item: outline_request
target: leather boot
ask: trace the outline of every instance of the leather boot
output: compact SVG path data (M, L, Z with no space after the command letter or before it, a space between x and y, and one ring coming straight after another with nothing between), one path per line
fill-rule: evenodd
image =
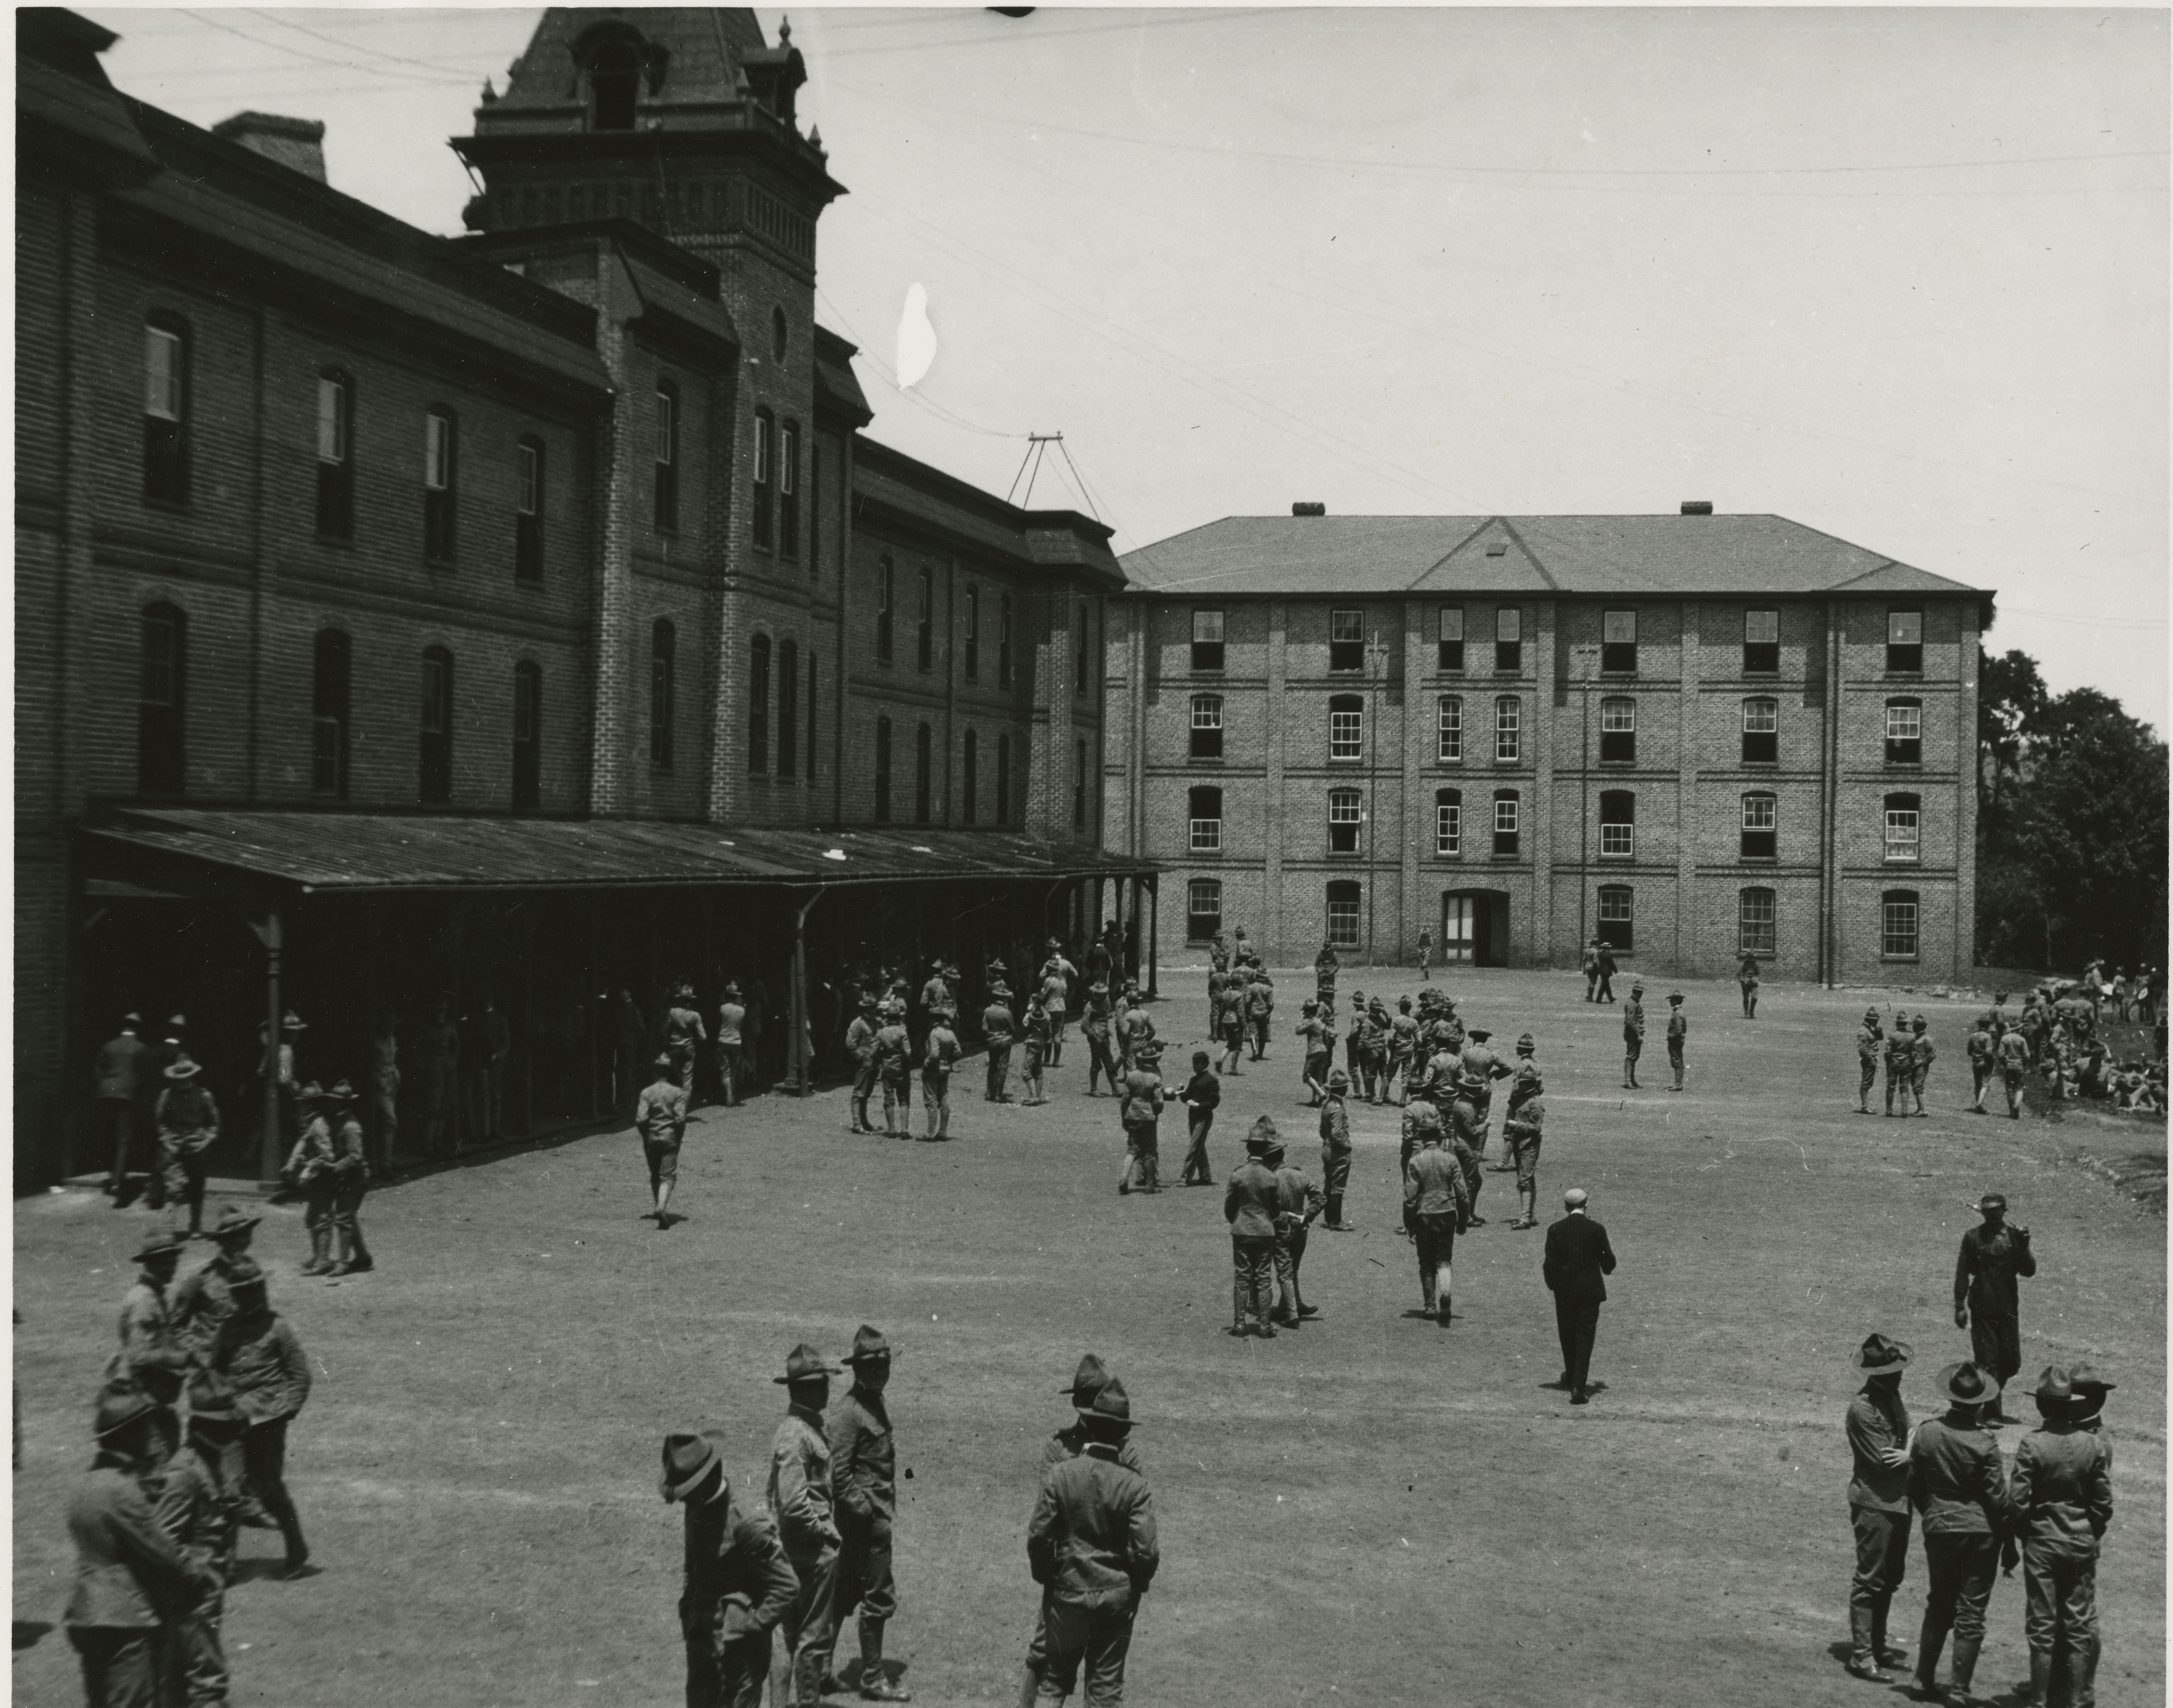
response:
M1953 1646L1951 1676L1947 1698L1950 1705L1967 1704L1975 1701L1971 1689L1974 1672L1982 1645L1982 1639L1967 1640L1956 1638Z
M330 1243L330 1229L321 1226L310 1230L311 1256L299 1269L300 1274L314 1276L323 1274L331 1268L331 1262L328 1253Z
M1905 1648L1890 1644L1888 1632L1891 1594L1880 1598L1872 1609L1872 1634L1874 1655L1881 1665L1889 1667L1904 1664L1908 1657Z
M882 1655L884 1621L863 1618L860 1622L859 1631L862 1662L859 1687L860 1695L865 1700L898 1702L911 1700L910 1693L888 1679L883 1669Z
M1874 1614L1870 1608L1852 1607L1851 1611L1852 1652L1846 1668L1853 1676L1873 1682L1892 1683L1891 1676L1879 1668Z
M326 1272L329 1276L337 1277L344 1276L352 1271L350 1238L347 1229L335 1226L334 1231L334 1247L337 1258Z
M348 1262L351 1272L367 1272L374 1269L374 1258L368 1247L359 1219L348 1231L351 1251Z
M1033 1708L1038 1696L1043 1670L1029 1662L1024 1666L1019 1708Z
M2022 1700L2022 1708L2046 1708L2053 1669L2053 1656L2049 1651L2041 1652L2033 1649L2030 1654L2030 1677L2026 1693Z
M1920 1693L1936 1700L1938 1694L1935 1681L1938 1660L1946 1645L1947 1630L1935 1624L1928 1609L1920 1633L1917 1659L1914 1676Z

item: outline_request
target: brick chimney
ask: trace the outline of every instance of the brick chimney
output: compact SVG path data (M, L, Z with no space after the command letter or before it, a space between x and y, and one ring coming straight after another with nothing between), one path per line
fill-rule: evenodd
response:
M321 143L326 127L323 122L245 110L213 126L213 133L321 183L327 181Z

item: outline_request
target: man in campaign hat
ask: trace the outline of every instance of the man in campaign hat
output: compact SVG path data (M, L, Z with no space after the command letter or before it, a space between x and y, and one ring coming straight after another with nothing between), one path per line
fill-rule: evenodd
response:
M2042 1425L2023 1438L2015 1454L2009 1494L2013 1516L2020 1534L2025 1581L2025 1630L2030 1654L2031 1679L2025 1702L2030 1708L2046 1708L2057 1673L2070 1708L2089 1708L2100 1645L2094 1581L2100 1544L2112 1514L2109 1447L2098 1436L2080 1427L2075 1418L2079 1394L2072 1371L2055 1365L2042 1371L2035 1395Z
M131 1259L139 1265L137 1275L125 1296L118 1323L120 1352L114 1366L118 1371L139 1355L152 1349L174 1349L181 1344L168 1293L186 1242L175 1233L161 1232L148 1235Z
M1891 1600L1905 1576L1910 1526L1907 1477L1911 1420L1899 1393L1901 1377L1911 1356L1909 1345L1878 1333L1868 1335L1850 1361L1863 1384L1847 1410L1844 1426L1854 1463L1847 1493L1858 1562L1850 1592L1851 1653L1847 1670L1871 1682L1892 1683L1881 1666L1901 1663L1906 1654L1889 1649L1885 1633Z
M1876 1007L1868 1007L1863 1016L1856 1037L1859 1062L1859 1113L1870 1114L1869 1096L1876 1083L1880 1048L1884 1036L1879 1011Z
M1086 1440L1082 1452L1046 1468L1028 1529L1027 1549L1031 1573L1043 1589L1043 1620L1048 1655L1038 1694L1044 1702L1060 1703L1070 1695L1084 1666L1084 1700L1093 1708L1112 1708L1122 1700L1127 1654L1138 1607L1160 1565L1158 1544L1146 1479L1120 1461L1134 1420L1123 1382L1112 1377L1086 1402L1075 1401Z
M1998 1404L1998 1380L1972 1363L1949 1365L1938 1374L1933 1387L1949 1406L1946 1414L1918 1425L1911 1447L1906 1485L1911 1506L1921 1517L1928 1581L1914 1680L1922 1695L1938 1700L1936 1669L1951 1630L1955 1646L1948 1701L1967 1701L1984 1634L1986 1609L2001 1556L2011 1568L2019 1553L2009 1532L2008 1487L1997 1444L1979 1421L1982 1409Z
M210 1260L181 1283L172 1294L171 1312L176 1334L202 1357L208 1358L226 1319L233 1314L231 1285L239 1264L256 1268L248 1252L262 1217L228 1203L208 1235L218 1248Z
M845 1360L855 1375L849 1393L831 1414L828 1431L840 1548L832 1608L838 1624L857 1607L860 1657L858 1691L866 1700L907 1701L911 1695L886 1675L883 1662L884 1632L897 1608L892 1569L892 1529L896 1511L896 1452L885 1395L892 1360L887 1337L871 1326L862 1325Z
M1622 1016L1622 1032L1625 1048L1624 1080L1623 1089L1640 1088L1635 1075L1641 1052L1646 1022L1642 999L1644 988L1641 982L1633 982L1630 1000L1624 1006Z
M1954 1281L1955 1323L1971 1330L1974 1362L2002 1387L2019 1371L2019 1279L2035 1275L2037 1265L2028 1228L2006 1225L2007 1201L2000 1193L1985 1193L1976 1204L1983 1222L1962 1235ZM1982 1421L1992 1427L2018 1420L2007 1416L1996 1393Z
M1345 1070L1337 1066L1328 1072L1318 1119L1324 1198L1326 1205L1324 1226L1333 1231L1351 1231L1351 1225L1344 1220L1343 1204L1350 1170L1352 1148L1347 1106L1349 1076Z
M98 1140L110 1147L114 1159L106 1188L116 1208L126 1206L133 1194L130 1182L130 1156L137 1141L138 1110L149 1048L140 1035L143 1024L139 1014L131 1012L123 1017L116 1036L100 1046L96 1057L94 1078Z
M840 1542L833 1507L831 1452L823 1422L833 1377L840 1368L827 1365L812 1345L802 1342L787 1357L785 1374L772 1380L788 1387L788 1411L773 1437L768 1491L768 1503L799 1586L792 1603L783 1617L785 1686L775 1695L787 1708L814 1708L829 1666L837 1629L832 1603Z
M171 1626L165 1658L173 1700L196 1705L223 1704L227 1700L229 1677L222 1637L224 1589L231 1571L243 1504L240 1484L238 1447L245 1421L224 1382L201 1370L189 1384L190 1411L186 1446L165 1469L154 1507L159 1525L199 1575L201 1587Z
M687 1669L686 1699L688 1708L759 1708L768 1670L771 1631L792 1604L799 1586L769 1518L741 1508L725 1471L718 1432L680 1431L664 1440L660 1491L666 1501L682 1503L685 1512L684 1567L679 1612Z
M1451 1296L1452 1263L1454 1237L1469 1227L1470 1206L1467 1180L1457 1161L1442 1148L1442 1131L1437 1123L1418 1132L1419 1147L1410 1159L1404 1180L1405 1219L1414 1242L1421 1284L1422 1311L1446 1328L1452 1320Z
M1264 1159L1279 1136L1271 1118L1259 1116L1245 1140L1246 1158L1231 1175L1226 1188L1225 1216L1231 1231L1234 1268L1232 1335L1242 1336L1250 1333L1273 1339L1277 1333L1270 1317L1272 1300L1276 1216L1280 1208L1280 1184Z
M154 1117L164 1182L164 1197L186 1211L188 1233L200 1231L206 1173L206 1153L219 1135L218 1113L210 1092L202 1084L200 1066L184 1053L163 1071L165 1087L158 1098Z

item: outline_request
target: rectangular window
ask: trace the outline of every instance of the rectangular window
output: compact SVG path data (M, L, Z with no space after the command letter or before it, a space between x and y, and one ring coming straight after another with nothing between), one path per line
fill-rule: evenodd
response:
M1442 606L1438 612L1437 662L1439 670L1445 672L1461 672L1464 668L1464 612L1462 606Z
M1358 850L1361 811L1360 791L1352 788L1329 790L1329 852L1341 854L1356 854Z
M1635 674L1637 669L1637 635L1636 612L1633 610L1607 610L1603 612L1603 640L1600 666L1603 673Z
M1890 798L1885 812L1885 858L1887 862L1912 864L1920 862L1920 809L1911 797Z
M315 637L314 660L311 788L314 794L344 800L348 794L349 728L352 644L346 633L326 629Z
M1331 762L1357 762L1361 759L1363 746L1363 708L1355 700L1339 699L1331 704L1329 757Z
M1494 805L1493 852L1498 857L1512 857L1518 854L1520 840L1520 801L1513 793L1496 795Z
M654 483L653 521L657 531L676 532L679 525L679 482L677 395L672 390L660 386L654 395Z
M996 782L996 826L1007 828L1011 823L1011 740L1008 734L999 735L997 746Z
M1500 763L1517 763L1521 752L1519 701L1512 695L1498 698L1496 703L1496 762Z
M1224 705L1220 695L1194 695L1190 702L1189 756L1194 759L1221 758L1223 754L1224 732Z
M1771 859L1777 856L1777 800L1773 795L1760 793L1742 796L1739 857L1745 859Z
M1436 853L1439 857L1455 857L1460 855L1461 811L1460 795L1454 790L1439 790L1436 797Z
M978 805L978 735L976 730L968 728L963 734L962 744L961 777L962 824L971 827L976 822Z
M1075 744L1073 822L1075 831L1085 831L1087 821L1087 744L1083 739Z
M753 504L752 520L752 541L756 547L766 549L773 545L774 470L775 457L775 423L767 408L756 411L752 489Z
M1890 610L1888 615L1888 633L1885 669L1890 673L1921 673L1922 670L1922 614L1921 610Z
M1625 698L1607 698L1601 702L1599 758L1603 763L1633 763L1636 759L1636 701Z
M179 505L189 502L186 344L180 330L159 326L145 326L145 389L143 409L143 497L151 502Z
M932 731L927 724L917 726L915 762L915 822L924 826L930 822L932 806Z
M1330 611L1329 669L1333 671L1355 671L1364 668L1363 615L1358 609Z
M776 698L777 712L776 773L781 779L794 777L797 768L799 721L798 649L795 643L789 640L779 643L776 658L777 682Z
M1742 702L1741 759L1745 763L1777 763L1777 725L1778 700L1770 698L1751 698Z
M427 561L450 564L456 552L457 458L457 422L450 410L433 409L426 417L424 515L424 554Z
M517 579L531 582L541 581L542 575L542 513L544 483L544 450L540 441L525 438L516 446L516 528L515 573Z
M817 682L818 661L812 651L804 664L806 684L803 774L809 784L815 783L817 773L818 696Z
M764 775L768 772L771 679L770 675L771 649L768 637L758 634L753 637L751 644L747 732L750 773Z
M1225 667L1225 612L1221 609L1195 608L1192 612L1192 630L1190 668L1194 671L1221 671Z
M1462 731L1464 707L1462 698L1457 696L1440 697L1437 708L1437 761L1445 763L1459 763L1463 757Z
M888 717L878 717L876 721L873 789L874 821L878 823L888 823L891 814L892 745L892 725Z
M1006 592L1000 598L998 648L998 687L1006 688L1012 685L1012 603L1011 595Z
M1618 952L1629 952L1634 946L1632 907L1633 891L1627 886L1605 886L1599 889L1597 908L1598 929L1596 934L1601 941Z
M1496 612L1496 635L1495 666L1497 672L1517 673L1521 670L1521 610L1518 607L1499 607Z
M1187 940L1196 943L1210 943L1221 929L1221 897L1220 881L1211 879L1191 879L1187 885Z
M171 606L159 606L144 613L141 620L137 745L138 789L146 793L181 793L185 787L186 672L186 642L185 614Z
M1599 807L1599 853L1602 859L1634 859L1634 841L1635 795L1629 791L1610 790L1600 794Z
M1776 892L1770 889L1755 888L1740 892L1739 914L1739 953L1755 955L1771 955L1777 952L1777 915Z
M1913 895L1889 895L1882 900L1882 956L1890 958L1916 959L1919 953L1919 922L1918 902Z
M1921 765L1922 756L1922 709L1920 701L1890 701L1885 706L1885 762L1889 765Z
M1600 827L1600 854L1602 858L1629 859L1634 856L1634 825L1621 823L1603 823Z
M1744 673L1777 673L1779 667L1778 622L1779 612L1776 609L1745 611L1741 665Z
M779 504L779 552L786 559L795 559L798 557L800 502L797 477L801 435L796 423L786 423L781 430L778 477Z
M1361 888L1356 882L1345 881L1329 884L1326 897L1326 936L1330 946L1339 949L1355 949L1359 946L1361 899Z
M540 713L541 671L535 664L524 662L515 668L514 679L512 806L516 810L532 809L540 802Z
M1196 786L1189 790L1189 851L1195 853L1218 853L1221 849L1222 789L1210 786Z
M879 560L877 570L876 627L876 657L879 663L887 664L892 661L894 623L894 567L889 557L886 556Z
M932 570L925 566L919 571L919 606L916 635L916 667L924 673L931 671L934 608Z
M318 377L318 399L315 531L321 537L351 540L353 533L353 487L351 451L352 391L344 375L326 374Z
M978 680L979 648L979 593L977 586L969 585L966 590L965 603L962 668L964 678L968 681Z
M1082 604L1077 612L1076 655L1075 673L1075 694L1081 697L1087 696L1091 685L1092 651L1092 615L1090 607Z

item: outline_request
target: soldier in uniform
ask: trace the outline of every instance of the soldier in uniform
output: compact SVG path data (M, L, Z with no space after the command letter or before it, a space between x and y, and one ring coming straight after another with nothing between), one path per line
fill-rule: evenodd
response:
M155 1117L165 1199L186 1212L187 1231L191 1236L200 1231L206 1175L206 1153L219 1135L218 1112L209 1091L201 1083L199 1065L184 1053L163 1071L166 1086L157 1101Z
M1242 985L1234 977L1223 990L1217 1034L1224 1052L1220 1070L1226 1075L1237 1075L1243 1052L1246 1026L1244 1006L1245 994Z
M1318 1309L1304 1303L1299 1279L1310 1226L1324 1208L1324 1198L1299 1169L1286 1163L1285 1147L1279 1138L1262 1158L1276 1177L1278 1186L1275 1266L1280 1305L1272 1319L1291 1328L1301 1327L1303 1318L1319 1315Z
M289 1576L299 1572L310 1557L296 1510L284 1480L288 1429L310 1396L312 1374L300 1342L289 1324L270 1308L265 1278L260 1269L238 1273L230 1287L235 1312L224 1326L210 1367L226 1382L248 1423L241 1445L248 1487L281 1532L286 1549L285 1570Z
M1273 983L1264 967L1255 962L1250 971L1246 988L1246 1010L1252 1042L1252 1058L1256 1061L1264 1059L1269 1045L1269 1034L1274 1005Z
M1434 1101L1433 1087L1430 1082L1402 1108L1399 1177L1408 1172L1411 1159L1428 1133L1439 1136L1442 1129L1442 1113Z
M305 1226L310 1239L310 1256L299 1269L302 1275L321 1275L332 1267L332 1139L323 1089L312 1080L296 1092L296 1102L304 1121L302 1131L281 1173L289 1188L302 1192L305 1201Z
M1363 992L1354 988L1352 994L1352 1020L1345 1038L1345 1070L1351 1084L1361 1096L1367 1088L1363 1070L1363 1038L1367 1021L1368 1006Z
M1359 1081L1368 1105L1378 1106L1387 1094L1387 1052L1388 1032L1386 1009L1378 996L1357 1013Z
M1429 929L1422 927L1418 934L1417 945L1417 968L1423 982L1430 981L1430 969L1432 956L1432 938Z
M1315 962L1317 998L1333 999L1341 964L1332 943L1324 940Z
M1024 1107L1040 1107L1047 1102L1043 1083L1043 1067L1050 1045L1050 1024L1045 1009L1030 999L1026 1006L1023 1059L1022 1067L1022 1081L1025 1095L1022 1101Z
M923 1048L922 1081L924 1111L930 1140L947 1139L949 1113L948 1091L952 1073L962 1051L960 1042L951 1025L951 1016L939 1011L935 1016Z
M1308 999L1302 1004L1302 1018L1295 1032L1302 1041L1303 1060L1301 1086L1311 1093L1310 1106L1317 1107L1324 1094L1323 1083L1332 1053L1329 1027L1320 1018L1318 1000Z
M1738 977L1742 997L1744 1017L1755 1018L1760 978L1760 967L1755 955L1747 951L1741 955Z
M1344 1220L1343 1205L1351 1166L1351 1144L1347 1108L1348 1076L1341 1068L1329 1070L1319 1118L1326 1228L1337 1231L1351 1231L1351 1225Z
M773 1437L767 1499L797 1582L795 1596L783 1616L785 1687L773 1695L786 1708L818 1708L821 1683L829 1670L836 1630L833 1598L840 1543L833 1508L831 1452L824 1425L832 1377L841 1367L827 1366L812 1346L801 1342L789 1353L785 1375L772 1380L788 1387L789 1409Z
M833 1606L838 1624L857 1607L860 1661L859 1693L869 1700L909 1701L910 1695L886 1676L882 1662L885 1625L897 1610L892 1571L892 1528L896 1509L895 1449L884 1395L891 1370L891 1351L886 1337L869 1325L860 1326L845 1363L853 1369L855 1381L847 1396L831 1414L828 1433L840 1549Z
M1676 1092L1683 1089L1685 1073L1685 1051L1687 1027L1685 1020L1681 1011L1685 999L1680 993L1673 993L1669 999L1670 1010L1667 1025L1666 1041L1673 1080L1669 1089Z
M1897 1091L1901 1094L1901 1116L1908 1116L1908 1092L1914 1065L1914 1039L1905 1016L1897 1014L1895 1034L1887 1041L1885 1050L1885 1114L1893 1117Z
M1518 1063L1509 1094L1504 1124L1505 1144L1516 1178L1520 1214L1510 1225L1512 1230L1523 1231L1536 1227L1536 1169L1542 1140L1545 1112L1543 1081L1534 1059L1535 1044L1531 1034L1524 1033L1516 1043Z
M2013 1517L2020 1537L2025 1583L2025 1630L2030 1653L2031 1677L2025 1708L2046 1708L2057 1664L2064 1673L2065 1700L2079 1708L2092 1703L2100 1646L2095 1579L2100 1542L2112 1516L2109 1447L2075 1418L2080 1400L2071 1371L2055 1366L2043 1371L2035 1396L2043 1424L2021 1441L2015 1455L2009 1491Z
M2024 1101L2024 1087L2029 1064L2029 1042L2020 1030L2009 1030L1998 1041L1998 1065L2011 1118L2019 1119Z
M1471 1028L1460 1055L1461 1075L1473 1093L1477 1116L1475 1126L1468 1135L1476 1155L1483 1158L1489 1141L1493 1080L1509 1077L1513 1071L1491 1044L1491 1031L1480 1026Z
M869 1115L869 1102L876 1090L877 1076L875 1053L877 1032L876 998L865 993L859 998L858 1012L848 1027L845 1038L845 1052L854 1065L854 1082L850 1099L851 1121L848 1130L854 1133L874 1133Z
M1135 1044L1133 1064L1126 1075L1120 1117L1126 1137L1126 1161L1119 1185L1119 1193L1158 1192L1158 1118L1164 1103L1164 1091L1158 1070L1161 1046L1151 1037Z
M186 1350L173 1312L169 1292L186 1243L177 1234L161 1232L148 1236L132 1259L139 1265L137 1274L124 1298L118 1321L119 1353L109 1369L116 1373L125 1371L132 1360L154 1350Z
M1870 1114L1868 1098L1877 1080L1879 1059L1884 1037L1878 1010L1868 1007L1864 1012L1856 1036L1860 1072L1858 1113Z
M882 1084L887 1136L903 1138L910 1136L912 1108L910 1082L911 1041L899 1005L893 1002L872 1043L872 1059Z
M2035 1276L2036 1263L2028 1228L2007 1226L2004 1195L1990 1192L1978 1201L1983 1224L1964 1231L1953 1283L1955 1327L1971 1329L1975 1366L1990 1377L1995 1386L1984 1420L1991 1427L2019 1420L2005 1415L1998 1391L2020 1368L2018 1278Z
M213 1258L172 1290L170 1314L175 1343L186 1346L198 1360L208 1360L226 1320L233 1314L231 1289L235 1275L257 1267L249 1253L254 1232L262 1218L229 1204L208 1234L218 1248Z
M747 1013L738 983L729 980L723 985L717 1021L717 1064L720 1102L727 1107L736 1107L742 1101L741 1088L750 1079L745 1036Z
M2009 1533L2007 1482L1997 1445L1978 1421L1981 1407L1997 1404L1998 1383L1974 1365L1962 1362L1941 1370L1933 1386L1949 1406L1945 1414L1919 1425L1911 1444L1906 1485L1911 1504L1921 1518L1929 1582L1915 1671L1916 1685L1922 1696L1942 1700L1934 1676L1950 1631L1954 1640L1951 1685L1944 1700L1967 1702L1984 1632L1984 1619L1997 1563L2004 1553L2010 1565L2019 1551Z
M1007 1002L1008 989L1000 983L990 989L989 999L980 1019L986 1052L985 1101L1000 1104L1008 1101L1006 1088L1016 1021Z
M667 1436L663 1445L660 1493L667 1502L680 1501L685 1511L684 1566L679 1615L687 1665L687 1708L759 1708L768 1670L771 1631L793 1606L800 1587L770 1518L741 1507L724 1471L720 1434L683 1431Z
M1221 1096L1221 1081L1211 1070L1209 1053L1195 1050L1192 1059L1194 1072L1178 1097L1188 1110L1189 1144L1180 1175L1179 1186L1211 1185L1214 1183L1205 1149Z
M1467 1178L1455 1160L1442 1148L1438 1125L1423 1131L1421 1143L1405 1174L1403 1188L1406 1222L1413 1237L1421 1279L1423 1312L1445 1327L1451 1322L1451 1265L1455 1234L1468 1228L1470 1206Z
M1246 1159L1231 1176L1226 1188L1225 1215L1231 1230L1234 1269L1232 1336L1256 1334L1264 1338L1275 1338L1276 1331L1270 1317L1272 1299L1276 1215L1280 1207L1280 1185L1264 1159L1278 1138L1273 1121L1264 1114L1257 1118L1245 1141Z
M114 1161L105 1188L117 1207L124 1206L133 1194L129 1187L131 1152L135 1147L142 1073L148 1048L138 1034L143 1023L138 1014L126 1015L116 1036L100 1047L94 1067L94 1107L97 1113L97 1137L111 1148Z
M677 1181L679 1157L687 1118L687 1093L679 1083L671 1056L666 1053L655 1058L654 1081L639 1094L634 1124L641 1140L653 1198L653 1210L644 1215L655 1220L660 1231L669 1229L676 1220L668 1209Z
M1992 1028L1992 1016L1982 1013L1966 1041L1965 1048L1972 1080L1972 1100L1969 1112L1985 1113L1984 1096L1993 1079L1997 1041Z
M1911 1061L1909 1089L1916 1106L1913 1113L1919 1117L1924 1116L1923 1095L1929 1071L1936 1053L1933 1043L1927 1034L1927 1017L1920 1011L1912 1022Z
M1390 1076L1399 1079L1399 1101L1407 1102L1411 1094L1413 1075L1420 1067L1423 1059L1417 1021L1412 1016L1412 1005L1410 997L1399 998L1397 1012L1389 1022L1388 1052Z
M1090 1052L1088 1096L1098 1096L1097 1083L1105 1079L1113 1096L1120 1093L1120 1081L1112 1042L1113 1019L1108 984L1105 978L1097 976L1087 986L1081 1026Z
M1887 1646L1887 1624L1891 1602L1906 1574L1911 1511L1907 1491L1911 1419L1899 1393L1901 1374L1911 1359L1911 1348L1878 1333L1868 1336L1851 1361L1863 1385L1847 1409L1843 1425L1854 1463L1847 1493L1857 1562L1849 1598L1851 1645L1847 1671L1867 1681L1890 1684L1893 1678L1882 1668L1905 1662L1906 1655Z
M1622 1032L1625 1046L1624 1089L1639 1088L1636 1075L1636 1064L1641 1053L1645 1023L1642 997L1644 988L1641 983L1633 983L1630 999L1624 1007L1622 1016Z
M1445 1145L1464 1175L1469 1203L1468 1222L1470 1226L1486 1226L1486 1219L1476 1212L1476 1202L1483 1184L1480 1152L1486 1140L1486 1119L1481 1097L1486 1088L1485 1080L1466 1069L1461 1074L1442 1126Z
M666 1017L666 1052L672 1059L675 1079L687 1093L690 1109L695 1102L694 1065L699 1048L707 1040L706 1028L694 1005L695 994L692 985L682 982L677 989Z
M233 1573L242 1505L239 1484L239 1447L245 1420L224 1385L200 1372L191 1385L187 1445L164 1469L156 1501L155 1517L176 1549L198 1575L198 1590L168 1629L165 1660L170 1700L192 1708L210 1708L228 1700L229 1674L222 1642L224 1591Z

